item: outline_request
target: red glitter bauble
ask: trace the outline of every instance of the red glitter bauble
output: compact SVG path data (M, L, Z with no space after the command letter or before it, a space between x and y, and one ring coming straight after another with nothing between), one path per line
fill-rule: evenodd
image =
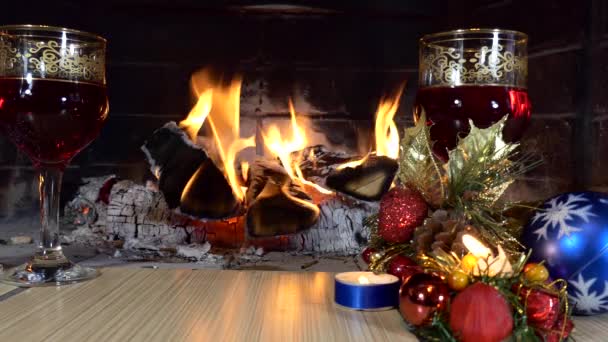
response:
M371 262L371 255L377 251L376 249L368 247L369 248L365 248L361 254L362 259L368 264Z
M378 232L381 237L386 241L390 243L403 243L410 240L416 227L421 226L428 214L428 206L424 199L418 192L402 187L395 187L388 192L381 200L379 213Z
M478 282L469 286L457 295L452 302L449 318L449 323L452 330L455 335L459 336L459 341L466 342L500 342L507 338L512 333L514 322L510 305L501 293L492 286Z
M403 280L407 279L403 279L410 276L415 273L419 273L421 269L413 259L400 255L396 255L389 261L387 273L391 274L398 277Z

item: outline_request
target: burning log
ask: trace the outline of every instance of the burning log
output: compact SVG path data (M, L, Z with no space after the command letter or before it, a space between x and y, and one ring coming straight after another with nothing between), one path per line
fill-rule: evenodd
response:
M273 236L297 233L310 227L316 222L319 216L319 208L311 202L311 198L304 191L288 174L279 164L267 161L257 160L250 169L250 184L246 194L248 208L246 221L249 234L255 237Z
M323 180L323 184L326 177L338 167L343 164L352 160L356 157L343 152L331 151L322 145L313 145L293 154L301 155L299 165L305 179Z
M333 189L362 200L378 200L389 190L398 169L397 159L399 155L399 136L396 124L393 119L399 106L401 95L405 86L404 82L396 91L394 96L383 98L380 102L376 113L375 130L376 154L369 154L361 160L343 164L328 176L326 180L326 185Z
M145 154L150 167L151 172L156 176L159 181L159 188L164 195L167 202L170 208L175 208L179 206L182 192L184 188L192 176L200 166L202 162L208 159L207 155L202 148L193 144L189 139L186 133L179 128L175 122L169 122L162 127L154 132L150 138L145 142L141 149Z
M126 239L149 238L178 243L204 242L208 240L213 244L216 236L227 234L233 246L249 237L261 237L249 242L260 243L264 240L280 243L282 247L304 251L349 253L356 253L366 242L369 233L362 223L364 217L372 213L375 203L346 199L321 186L325 183L337 190L359 199L372 200L379 199L390 186L397 169L397 163L389 158L397 158L399 137L393 120L403 88L392 99L384 99L378 107L376 125L376 157L372 157L361 165L343 169L339 166L352 159L344 154L327 151L318 146L306 149L309 144L305 128L298 124L293 104L289 101L291 124L288 131L275 124L260 132L266 149L281 162L258 162L250 168L249 177L240 177L235 167L240 152L256 146L256 137L242 138L240 127L240 102L241 76L224 80L216 79L209 70L202 70L191 77L191 89L198 100L186 119L180 122L179 126L172 122L157 130L142 148L146 155L152 171L158 179L158 189L125 181L108 184L112 189L105 208L102 200L92 203L84 198L75 200L73 211L90 204L98 212L106 211L105 223L95 222L96 217L80 221L82 226L97 227L115 238ZM214 223L229 221L234 230L226 225L215 231L208 230L206 218L222 218L239 214L227 220L210 221ZM211 143L204 148L197 145L199 131L204 128L207 133L207 138ZM204 231L196 238L192 236L195 231ZM241 209L245 204L247 211L246 216ZM249 182L247 190L243 181Z
M156 175L159 181L157 186L164 196L169 208L174 209L179 207L182 212L198 217L211 218L223 218L234 214L237 210L239 203L223 173L213 162L202 148L192 143L187 134L174 123L170 122L154 132L142 148L147 157L152 173Z
M222 218L235 213L239 205L230 187L223 174L210 159L206 159L201 164L187 184L181 197L181 201L180 210L184 213L195 216L217 219Z
M371 155L352 166L345 164L343 168L338 168L330 173L326 180L326 185L335 190L361 200L374 201L380 200L383 195L388 191L393 181L398 168L398 164L395 160L385 156L379 156Z

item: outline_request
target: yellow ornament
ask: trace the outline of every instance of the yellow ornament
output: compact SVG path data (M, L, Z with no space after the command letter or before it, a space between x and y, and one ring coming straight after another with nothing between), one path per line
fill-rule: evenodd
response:
M462 258L460 266L463 271L468 274L472 272L476 266L478 260L475 256L471 254L467 254Z
M468 274L460 270L454 270L453 272L448 275L447 280L448 284L453 290L460 291L464 289L468 286L469 282L469 279Z
M373 264L374 263L381 259L384 255L384 253L382 252L375 252L370 255L370 260Z
M530 263L525 266L524 271L524 275L525 279L531 282L542 282L546 281L549 277L549 273L546 267L542 264Z

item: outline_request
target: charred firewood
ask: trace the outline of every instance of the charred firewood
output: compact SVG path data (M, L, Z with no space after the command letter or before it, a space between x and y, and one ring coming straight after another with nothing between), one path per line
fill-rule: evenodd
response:
M206 159L198 168L186 186L186 190L181 198L180 210L184 213L195 216L215 219L219 218L223 218L235 213L239 203L235 197L230 186L226 180L223 174L210 159Z
M319 214L318 208L296 182L292 180L279 164L266 161L256 161L250 169L250 185L246 195L248 207L247 216L247 227L249 235L255 237L273 236L297 233L310 227L318 220Z
M232 215L238 206L238 202L228 182L221 171L213 162L202 148L192 143L187 134L178 127L175 122L170 122L161 128L155 131L142 147L147 157L152 173L158 177L158 187L163 194L168 205L172 209L179 207L184 212L194 216L208 218L220 218ZM187 185L189 189L185 194L184 191Z
M326 185L330 188L358 199L370 201L380 200L383 195L388 191L393 181L398 168L398 163L393 159L383 156L378 157L371 155L363 163L355 167L348 167L338 170L333 171L326 179Z
M159 188L164 195L166 201L170 208L175 208L179 206L182 192L187 183L203 162L208 159L207 155L203 149L193 144L188 137L187 134L178 127L175 122L170 122L154 132L150 138L143 144L142 149L146 155L152 173L158 178L159 184Z
M303 173L303 176L307 179L315 178L316 179L324 179L340 165L345 163L353 159L354 157L343 152L337 152L328 150L324 145L315 145L305 148L303 151L295 152L293 158L300 161L299 165Z

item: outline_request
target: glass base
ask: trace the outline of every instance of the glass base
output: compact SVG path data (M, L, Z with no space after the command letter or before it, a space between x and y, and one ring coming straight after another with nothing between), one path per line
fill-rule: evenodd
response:
M21 287L53 286L70 284L84 281L92 279L98 276L99 272L95 269L81 266L71 263L67 258L63 257L62 260L43 260L35 257L28 262L17 267L6 270L0 279L1 282L11 285Z

